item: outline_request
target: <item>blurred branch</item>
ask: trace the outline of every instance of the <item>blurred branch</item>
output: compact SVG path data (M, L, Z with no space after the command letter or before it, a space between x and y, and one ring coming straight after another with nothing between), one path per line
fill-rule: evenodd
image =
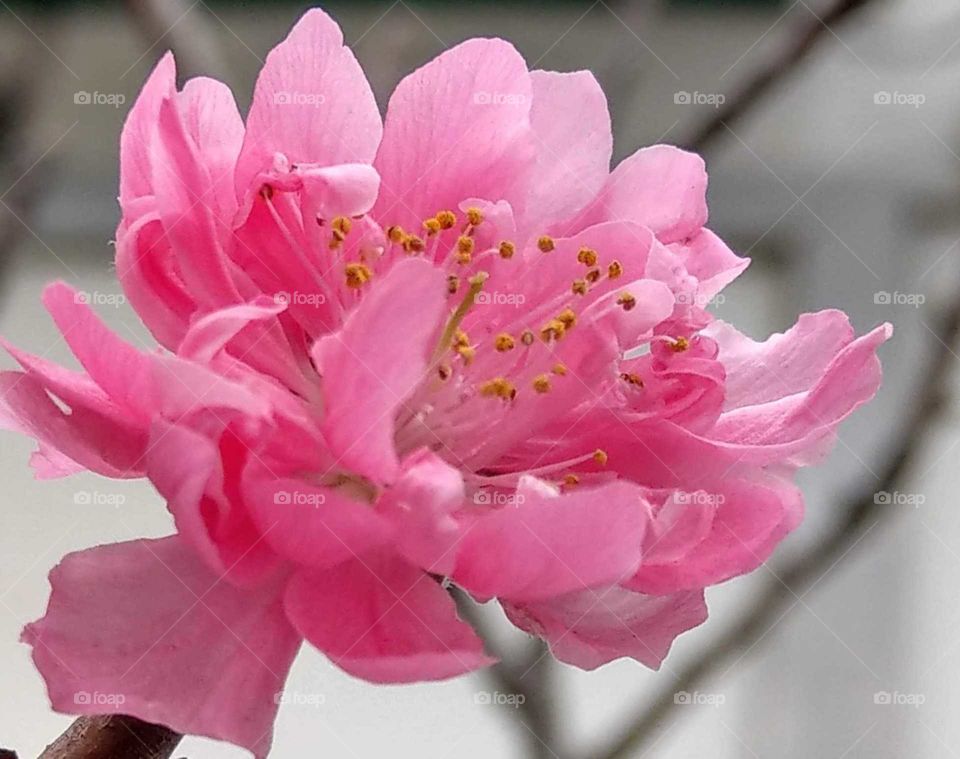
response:
M168 759L179 742L182 736L163 726L147 723L132 717L120 715L80 717L55 741L44 750L38 759Z
M674 694L681 690L692 691L737 655L744 656L758 649L760 641L779 620L791 611L787 604L804 590L812 587L880 522L886 520L894 513L887 505L875 503L875 492L897 490L917 458L920 448L933 429L946 400L944 390L955 354L952 348L960 332L960 288L939 315L931 339L932 360L925 364L917 383L918 402L903 426L876 483L847 499L841 510L841 517L821 542L780 571L776 580L771 581L753 610L699 655L697 659L682 669L676 682L660 690L650 706L644 707L626 730L605 750L594 755L600 759L623 759L648 746L656 730L672 717L675 708Z
M513 659L494 649L494 641L489 625L483 617L480 607L464 592L453 586L450 591L457 603L459 615L473 627L484 641L489 652L498 657L501 661L481 672L499 693L521 697L517 703L517 710L525 730L525 738L529 750L528 755L534 759L561 759L563 752L556 738L556 712L551 697L552 661L545 643L539 639L519 658Z
M209 19L202 3L189 4L182 0L125 0L124 5L141 33L144 40L150 47L145 50L144 57L154 48L158 48L157 53L150 60L154 60L167 49L172 50L177 58L178 72L181 78L201 74L221 78L227 73L220 57L217 35L213 33Z
M833 33L831 27L842 22L869 4L872 0L839 0L823 14L819 15L813 10L804 6L810 18L799 25L786 45L773 56L761 69L738 88L717 111L715 115L685 142L695 151L701 152L718 137L726 133L726 127L741 119L771 90L773 86L795 70L807 55L814 49L821 38Z

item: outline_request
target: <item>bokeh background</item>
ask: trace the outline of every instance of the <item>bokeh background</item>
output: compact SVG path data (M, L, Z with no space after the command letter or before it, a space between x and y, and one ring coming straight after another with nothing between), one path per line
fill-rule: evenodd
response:
M544 755L600 755L597 747L751 609L785 562L805 552L829 531L848 492L876 487L879 467L914 404L935 345L933 322L960 271L960 8L954 0L861 0L855 13L825 25L833 0L766 2L422 2L327 2L368 74L382 106L402 75L468 36L509 38L535 68L593 71L607 92L613 118L616 160L651 142L690 145L757 73L773 68L776 84L741 117L718 126L702 144L710 172L711 226L754 263L713 308L756 338L787 328L799 312L837 306L850 313L859 331L890 320L898 331L883 351L886 382L878 400L845 425L831 460L803 476L809 518L765 568L707 592L712 615L705 625L680 637L660 673L623 660L590 674L555 665L533 694L558 709L558 729ZM670 711L632 756L725 758L960 757L960 509L960 425L951 402L928 432L909 480L869 520L845 552L804 589L787 588L786 611L751 635L699 688L699 697ZM52 359L71 361L38 299L42 284L59 277L92 294L99 312L134 344L151 342L120 294L112 267L119 133L126 113L149 69L168 47L178 48L181 71L225 79L245 109L262 59L307 6L283 2L17 3L0 0L0 333ZM33 757L71 721L52 712L26 646L17 642L21 625L43 614L48 592L46 574L64 553L103 542L168 534L172 525L159 498L146 485L83 477L37 483L26 466L31 442L3 432L0 443L0 745ZM280 711L275 742L276 757L518 757L531 755L531 737L511 704L497 704L496 687L482 676L402 688L370 686L347 677L307 648L295 664L288 691L304 696ZM214 741L187 738L174 756L225 759L245 753ZM776 65L779 56L820 24L809 54L796 65ZM504 646L523 646L522 636L506 636Z

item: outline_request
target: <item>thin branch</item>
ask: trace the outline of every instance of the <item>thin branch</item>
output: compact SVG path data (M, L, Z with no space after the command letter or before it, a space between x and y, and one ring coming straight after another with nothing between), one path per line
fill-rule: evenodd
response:
M798 24L789 41L766 65L737 89L716 112L714 116L685 143L699 153L716 139L726 133L726 125L732 125L748 113L772 88L774 84L781 82L784 77L795 70L798 65L817 45L820 40L832 32L832 28L869 4L872 0L838 0L825 14L819 15L807 7L808 19Z
M778 572L778 579L770 582L753 611L701 653L696 660L682 669L677 681L660 689L651 706L644 706L626 730L613 741L607 749L597 754L598 759L623 759L649 746L654 734L675 712L674 694L679 691L691 691L736 656L755 651L760 647L758 640L783 616L789 612L789 605L803 590L812 586L869 531L875 537L874 526L894 513L888 505L876 503L875 494L881 491L893 492L897 489L916 460L923 443L934 429L936 420L945 404L944 392L954 356L952 349L960 333L960 289L940 315L931 340L932 360L925 364L918 382L918 403L904 425L900 437L881 472L878 487L868 486L847 500L841 511L843 515L822 542Z
M38 759L168 759L183 736L163 726L147 723L135 718L121 715L82 717L74 721L68 730L44 750Z

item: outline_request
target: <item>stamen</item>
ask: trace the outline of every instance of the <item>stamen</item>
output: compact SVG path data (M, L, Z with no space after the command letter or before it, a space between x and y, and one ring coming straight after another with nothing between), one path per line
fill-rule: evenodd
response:
M386 229L386 235L389 240L394 243L402 243L407 235L399 225L392 225Z
M602 449L597 449L593 455L594 462L601 466L605 466L608 461L608 454Z
M566 308L558 314L557 319L558 321L562 322L566 330L572 329L575 326L577 319L575 312L571 308Z
M611 279L616 279L620 277L623 273L623 266L619 261L615 260L609 264L608 269L608 277Z
M545 374L540 374L534 378L532 384L535 391L540 394L547 393L551 387L549 377Z
M455 294L458 292L460 284L460 278L456 275L449 275L447 279L447 288L448 294Z
M563 486L568 489L576 487L580 482L578 477L574 474L566 474L563 479Z
M630 311L635 307L637 302L635 297L630 292L622 292L617 299L617 304L621 306L624 311Z
M545 253L552 252L555 248L555 243L552 237L544 235L539 238L537 243L539 250Z
M498 352L506 352L512 350L515 346L515 341L513 337L506 333L500 333L495 339L495 347Z
M689 346L689 340L685 337L681 336L672 341L670 345L671 349L676 352L682 352L687 350Z
M564 322L557 318L547 322L541 329L540 334L541 338L544 342L548 342L552 340L558 340L562 338L566 329Z
M568 371L565 365L561 363L557 363L551 369L552 373L558 376L565 376Z
M496 397L505 400L513 400L516 396L517 392L515 386L503 377L497 377L480 384L480 394L485 397Z
M372 273L368 266L362 263L349 263L345 268L346 283L349 288L358 289L371 279Z
M432 236L438 234L441 230L441 222L435 217L423 220L423 228L428 236Z
M586 280L582 279L575 279L572 284L572 293L580 295L585 295L588 289Z
M444 210L438 213L435 218L439 222L441 229L446 230L453 228L457 222L457 217L452 211Z
M482 212L473 206L466 211L468 223L472 226L478 226L482 223L484 218Z
M579 250L577 258L578 262L590 267L596 266L598 259L598 255L596 251L590 248L584 247Z
M638 374L632 373L627 373L625 372L620 374L620 378L624 381L634 386L643 388L644 384L641 378Z
M461 235L458 239L457 244L457 261L462 265L470 264L475 247L475 243L474 239L465 235Z
M499 254L502 259L511 259L515 253L515 243L508 241L504 241L499 244Z
M592 284L597 282L600 277L600 273L599 269L590 269L585 276L587 281Z
M521 334L521 341L525 346L529 346L534 343L535 339L533 332L526 328Z
M465 365L470 365L474 360L476 353L475 349L470 346L460 346L456 348L456 352L460 355Z
M331 226L334 232L338 232L345 236L350 233L352 226L352 222L350 218L343 216L337 216L332 221Z
M411 253L419 253L425 251L425 244L422 238L414 235L407 235L403 240L403 247L406 252Z

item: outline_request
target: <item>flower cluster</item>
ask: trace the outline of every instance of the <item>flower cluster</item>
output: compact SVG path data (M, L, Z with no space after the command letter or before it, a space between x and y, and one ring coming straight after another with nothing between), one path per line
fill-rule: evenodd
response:
M881 377L875 349L891 334L887 325L858 338L840 311L807 314L789 331L756 343L701 308L748 265L707 228L706 174L700 157L666 145L642 149L610 171L611 133L605 97L591 74L530 71L514 47L500 40L472 40L452 48L399 83L382 121L366 78L333 20L314 9L265 60L245 123L225 85L200 77L177 89L172 55L161 59L128 116L122 137L117 269L126 296L163 349L146 354L118 338L64 283L49 286L43 300L84 370L72 372L10 346L23 371L1 373L3 422L40 440L31 464L42 478L89 470L110 477L147 477L167 503L177 534L161 539L107 545L70 555L53 571L48 614L24 631L56 709L81 714L104 709L75 700L77 691L122 693L124 713L267 753L282 682L303 639L353 675L381 684L445 678L491 664L479 637L456 613L450 582L480 601L497 599L514 625L547 640L556 658L589 669L625 655L657 668L677 635L705 620L704 588L756 568L801 518L802 500L792 473L825 455L840 421L875 393Z

